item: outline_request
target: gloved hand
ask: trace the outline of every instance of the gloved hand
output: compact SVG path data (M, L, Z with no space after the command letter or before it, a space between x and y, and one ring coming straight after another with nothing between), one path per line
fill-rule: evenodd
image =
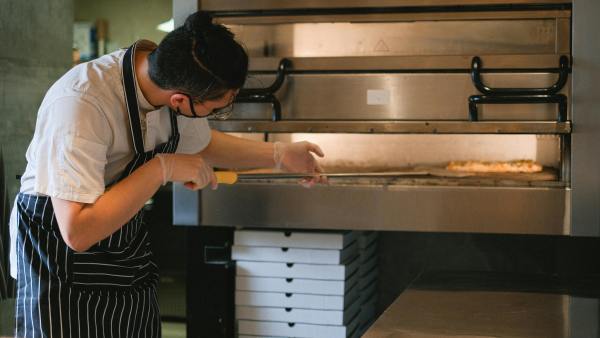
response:
M327 180L325 176L319 175L324 172L321 167L313 155L314 154L320 157L324 157L324 154L318 145L306 141L291 143L274 142L274 160L276 169L282 169L288 172L297 173L305 173L310 174L310 178L305 179L301 182L304 186L309 187L317 183L327 183Z
M159 160L162 168L163 178L163 185L170 181L175 182L182 182L187 189L196 190L202 189L210 183L213 190L217 188L217 180L213 170L203 159L200 155L196 154L191 155L187 154L170 154L160 153L155 155Z

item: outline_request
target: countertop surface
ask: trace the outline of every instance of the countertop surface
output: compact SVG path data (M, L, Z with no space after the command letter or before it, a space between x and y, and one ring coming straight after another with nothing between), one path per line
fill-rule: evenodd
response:
M600 284L582 281L573 285L572 281L562 280L555 277L530 275L510 276L498 274L452 273L439 273L423 276L397 298L377 320L363 337L368 338L439 338L443 337L460 338L588 338L599 337L599 312L598 291Z

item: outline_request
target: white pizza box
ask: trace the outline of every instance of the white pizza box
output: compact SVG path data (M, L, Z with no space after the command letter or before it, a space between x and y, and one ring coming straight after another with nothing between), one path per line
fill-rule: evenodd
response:
M347 336L347 338L358 338L362 337L364 333L365 333L369 326L367 326L363 329L359 327L360 323L356 325L354 331ZM238 338L287 338L289 337L277 336L255 335L237 335Z
M358 253L358 246L356 242L353 242L342 250L311 249L280 247L265 247L238 245L233 245L232 250L232 260L258 261L296 263L319 264L342 264L352 260Z
M236 290L245 291L280 292L287 293L323 294L324 295L344 295L353 287L358 284L358 273L354 273L345 280L322 280L295 278L252 277L240 276L236 276Z
M373 270L373 268L377 267L378 261L378 256L376 255L374 256L373 256L367 261L366 262L359 265L358 272L360 276L366 276L367 274Z
M238 335L235 337L240 338L289 338L287 337L278 336L280 337L273 336L257 335ZM358 338L362 337L366 330L362 331L361 330L357 325L353 332L348 335L347 338Z
M310 338L345 338L352 337L358 328L358 321L352 321L348 326L320 325L296 323L275 322L240 320L238 320L238 332L242 338L245 335L267 337L287 337Z
M356 233L352 231L295 231L281 230L277 231L269 230L236 230L234 234L234 244L246 246L263 246L272 247L326 249L337 250L343 249L356 240Z
M236 319L241 320L273 321L278 322L288 322L308 324L335 325L344 325L348 324L350 320L354 319L360 310L361 303L357 300L346 309L337 311L327 310L288 308L264 307L242 306L236 306Z
M367 261L373 257L377 256L377 243L373 243L368 247L359 251L359 255L361 263L362 264L366 263Z
M277 337L273 336L257 335L238 335L235 337L240 338L290 338L288 337L280 337L282 336ZM360 331L360 328L357 326L353 333L352 333L346 338L361 338L366 331Z
M363 290L365 289L371 284L378 279L378 268L376 265L374 268L365 275L361 276L359 276L358 285L359 290Z
M255 306L304 309L337 310L344 310L359 298L358 288L354 287L345 295L318 295L294 293L281 293L265 292L243 291L235 291L235 306Z
M259 262L243 261L236 261L236 276L269 277L296 278L301 278L323 280L345 280L357 270L359 266L359 259L357 258L348 264L328 265L314 264L292 263Z
M362 231L358 234L357 239L359 249L363 249L366 248L376 241L378 237L378 232L374 231Z

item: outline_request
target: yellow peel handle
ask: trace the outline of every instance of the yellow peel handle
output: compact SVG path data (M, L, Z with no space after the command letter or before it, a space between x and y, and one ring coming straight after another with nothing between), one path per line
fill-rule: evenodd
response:
M216 171L215 174L217 178L217 182L220 184L234 184L238 181L238 176L236 172L226 171Z

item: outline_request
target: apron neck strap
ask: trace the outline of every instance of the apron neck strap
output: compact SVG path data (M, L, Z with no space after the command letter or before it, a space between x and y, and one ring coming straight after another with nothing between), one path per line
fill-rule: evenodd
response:
M171 135L178 135L179 133L178 127L177 116L176 112L171 109L169 109L170 118L171 124Z
M140 113L137 96L135 72L135 51L137 42L127 49L123 58L122 69L122 77L126 107L128 111L128 113L134 148L137 154L144 153L145 150L140 118Z

